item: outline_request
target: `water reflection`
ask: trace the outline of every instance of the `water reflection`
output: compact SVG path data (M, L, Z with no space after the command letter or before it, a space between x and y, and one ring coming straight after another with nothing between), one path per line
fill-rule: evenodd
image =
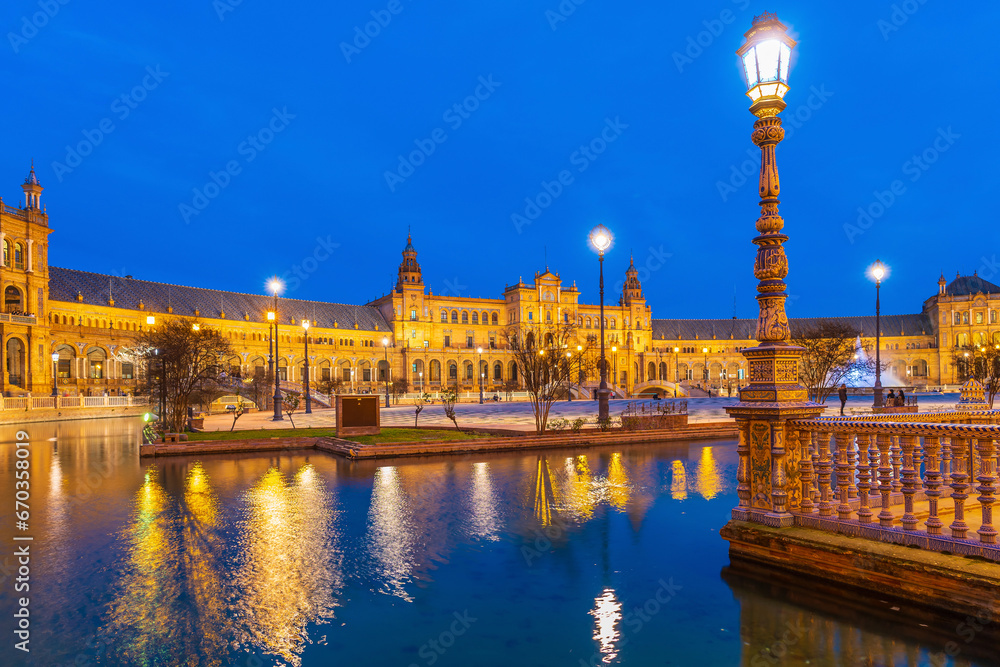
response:
M598 647L601 654L603 663L609 664L618 656L617 645L621 637L619 630L619 625L622 619L621 609L622 605L615 596L615 591L611 588L605 588L601 596L595 599L595 607L589 612L594 618L594 632L593 637L598 643Z
M552 524L552 506L554 499L554 494L552 486L551 473L546 457L539 456L537 462L534 501L534 516L537 522L543 526L548 526Z
M470 499L471 527L470 534L474 537L482 540L491 541L498 539L500 524L498 508L499 504L499 499L494 492L489 463L485 462L473 463L472 484Z
M719 468L714 455L714 448L710 446L706 446L702 448L697 470L698 492L707 500L712 500L719 494L720 486L720 479Z
M674 460L671 465L671 483L670 487L672 499L682 501L687 499L687 478L685 469L683 463L678 460Z
M377 563L377 570L386 592L408 601L412 600L404 587L410 580L414 566L413 553L415 546L414 529L406 497L401 487L397 470L393 465L376 469L373 481L371 503L368 515L368 540L370 545L368 551Z

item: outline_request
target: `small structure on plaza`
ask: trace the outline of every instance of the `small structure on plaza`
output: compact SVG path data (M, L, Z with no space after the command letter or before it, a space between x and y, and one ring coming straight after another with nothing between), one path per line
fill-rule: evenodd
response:
M985 396L985 389L981 382L971 379L962 385L960 392L960 398L957 407L968 409L988 409L989 406Z
M380 435L380 397L376 395L338 395L336 401L336 431L338 436L349 435Z

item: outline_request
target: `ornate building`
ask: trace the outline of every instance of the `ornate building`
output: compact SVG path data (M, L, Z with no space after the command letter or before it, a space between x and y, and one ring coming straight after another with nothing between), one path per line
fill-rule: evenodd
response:
M230 339L235 354L228 364L245 377L266 370L269 346L266 313L273 305L271 297L157 283L138 279L48 266L48 217L41 203L42 189L32 168L22 187L25 199L19 207L0 205L3 299L0 391L13 395L50 392L55 372L60 394L124 393L136 385L136 368L126 351L141 328L170 317L186 318L220 330ZM279 374L294 386L303 377L303 319L309 319L310 378L314 381L341 379L352 391L381 391L381 381L406 376L411 387L431 391L445 386L474 391L481 380L490 393L518 376L502 333L512 324L575 324L579 351L569 346L572 364L582 355L589 361L580 367L595 369L600 331L599 305L581 303L576 285L565 286L559 275L547 269L505 287L499 299L435 295L426 287L412 238L407 238L393 291L363 306L281 298L279 302ZM605 304L606 342L610 375L617 395L688 393L689 387L709 387L724 394L744 384L742 349L754 346L755 319L690 320L653 319L634 265L630 262L617 303ZM951 359L954 347L1000 342L1000 287L974 275L947 282L943 277L919 314L882 316L882 360L890 364L892 383L913 386L953 384L959 381ZM874 316L835 318L847 322L869 346L874 343ZM596 371L581 384L580 391L587 396L596 384ZM792 330L814 323L812 319L792 319Z

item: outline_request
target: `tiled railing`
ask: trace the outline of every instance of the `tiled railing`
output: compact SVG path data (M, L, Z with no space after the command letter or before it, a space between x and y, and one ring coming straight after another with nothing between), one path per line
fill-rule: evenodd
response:
M0 397L0 411L22 411L42 409L85 408L96 408L119 407L141 406L149 404L149 397L117 396L62 396L58 397L46 396L33 396L29 394L21 397Z

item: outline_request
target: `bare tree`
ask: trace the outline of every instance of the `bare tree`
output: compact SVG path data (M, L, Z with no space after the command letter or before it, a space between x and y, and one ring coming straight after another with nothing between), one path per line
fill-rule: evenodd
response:
M804 348L799 367L800 380L816 402L824 403L833 391L852 373L874 370L875 364L862 356L857 348L857 339L858 333L845 323L828 320L819 320L813 325L794 332L793 344Z
M423 393L417 396L414 400L415 410L415 418L414 427L416 428L418 425L418 421L419 415L423 410L429 398L429 394Z
M995 397L1000 391L1000 344L988 345L990 344L960 347L952 350L952 361L958 372L958 376L963 382L972 379L977 380L983 385L990 408L993 409Z
M301 401L301 396L299 392L293 391L289 391L284 394L282 402L282 409L289 418L293 429L295 428L293 417L293 413L299 408Z
M399 399L407 393L409 389L409 381L405 378L396 378L391 382L390 389L393 397L396 403L398 403Z
M570 370L570 365L565 355L571 343L575 341L575 325L568 323L538 325L522 323L504 329L505 342L517 367L519 376L527 392L534 414L537 433L544 433L552 404L565 389Z
M230 432L232 432L238 419L246 412L246 403L243 401L242 397L238 395L237 398L237 402L235 408L232 412L233 420L231 427Z
M458 427L455 409L455 405L458 399L458 394L453 390L445 390L440 394L445 414L453 423L458 431L462 430Z
M519 384L517 380L513 379L509 379L504 382L503 386L504 394L505 392L506 401L510 402L512 399L513 393L519 389Z
M164 392L167 414L160 417L165 429L168 424L177 432L183 431L188 407L197 395L218 395L227 391L232 380L227 377L221 360L233 355L230 344L218 330L207 327L194 327L192 322L180 319L169 319L151 329L139 333L133 346L126 351L133 357L141 360L148 389L152 397Z

